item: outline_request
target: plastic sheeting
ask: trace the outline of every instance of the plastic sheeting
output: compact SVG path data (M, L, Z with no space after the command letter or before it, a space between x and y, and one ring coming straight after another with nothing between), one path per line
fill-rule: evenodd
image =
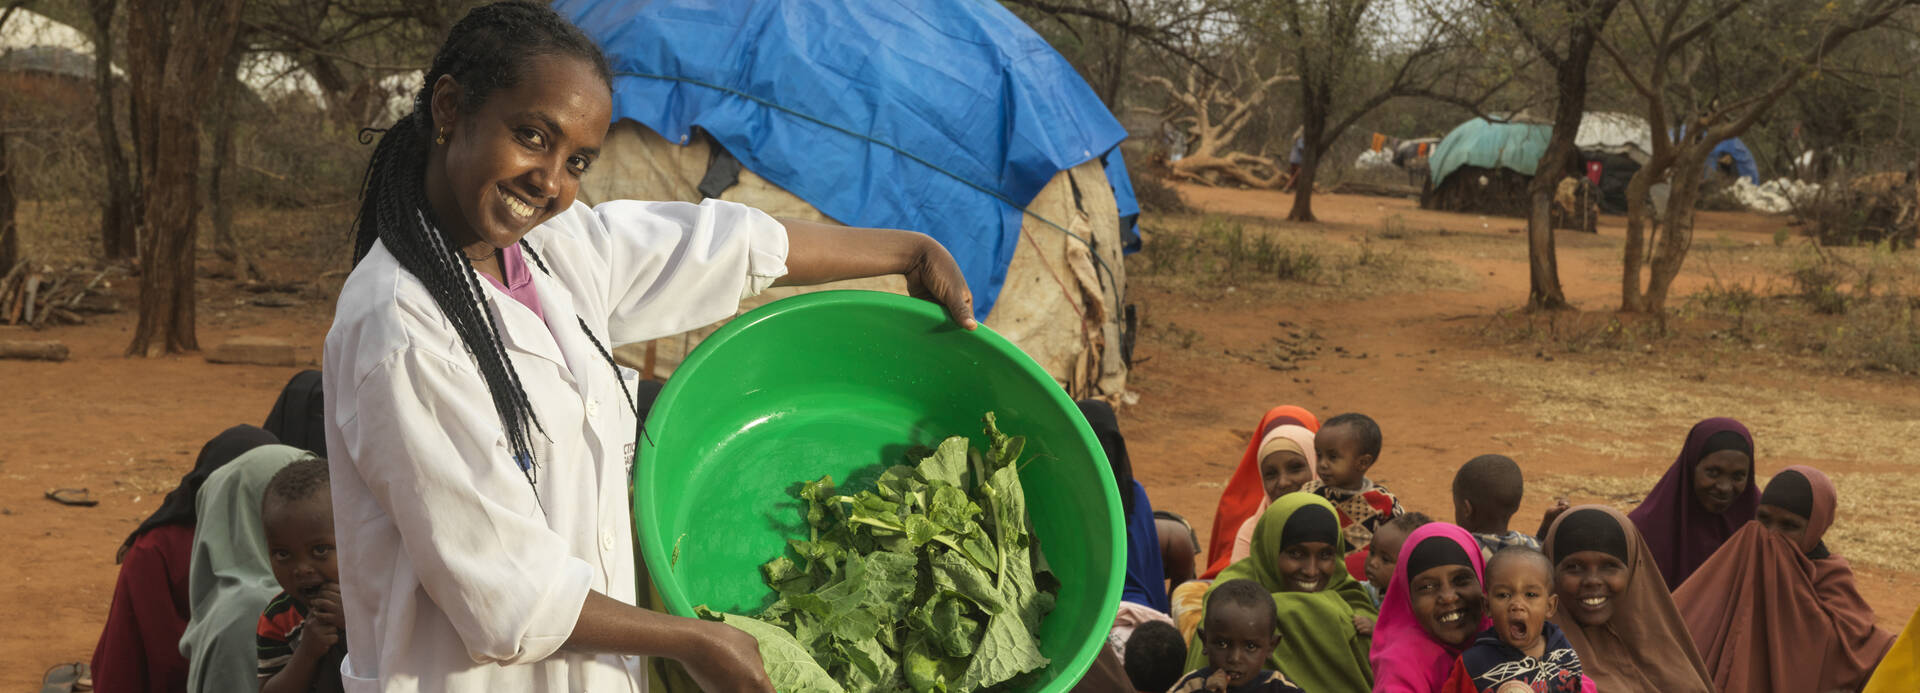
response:
M1429 165L1432 182L1436 188L1452 173L1464 165L1488 169L1505 168L1530 176L1536 171L1538 162L1547 147L1552 128L1548 125L1517 122L1491 122L1482 118L1475 118L1459 125L1445 136L1430 157Z
M613 118L635 120L674 143L686 144L697 125L750 169L845 224L915 229L945 244L965 273L981 314L993 310L1021 232L1023 208L1058 173L1107 154L1127 133L1065 59L1014 15L995 2L911 2L892 0L835 3L764 0L559 0L554 8L592 36L605 50L615 73Z
M1644 166L1652 151L1651 129L1642 117L1627 114L1604 112L1592 112L1584 114L1577 133L1575 144L1576 148L1591 155L1595 152L1625 156Z
M1760 184L1761 180L1754 158L1742 141L1737 138L1720 141L1709 154L1703 177L1711 179L1723 155L1731 160L1733 174L1756 185Z

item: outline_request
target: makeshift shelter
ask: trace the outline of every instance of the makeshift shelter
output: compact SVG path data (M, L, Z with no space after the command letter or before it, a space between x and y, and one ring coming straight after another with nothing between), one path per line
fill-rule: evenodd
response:
M582 199L736 200L784 216L923 231L942 243L962 266L984 322L1022 347L1074 396L1118 395L1126 386L1123 247L1138 241L1131 222L1138 213L1116 146L1126 133L1072 67L1038 35L998 3L836 3L563 0L555 6L604 48L615 70L613 127L582 189ZM622 349L618 356L663 378L710 329ZM802 291L852 287L905 290L896 278L795 289L776 289L743 305L743 309Z
M1717 144L1709 154L1703 175L1707 181L1730 184L1734 178L1744 178L1756 186L1762 182L1756 163L1750 151L1739 138L1730 138Z
M1421 198L1421 207L1435 210L1525 217L1528 204L1527 187L1550 138L1551 126L1518 119L1501 122L1476 117L1454 128L1433 149L1428 161L1429 175L1428 185Z

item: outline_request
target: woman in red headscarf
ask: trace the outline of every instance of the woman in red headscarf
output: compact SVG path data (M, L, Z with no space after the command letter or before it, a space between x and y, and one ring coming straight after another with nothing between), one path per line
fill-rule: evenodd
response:
M1273 408L1265 414L1250 439L1239 463L1229 480L1218 504L1210 535L1207 553L1208 568L1202 573L1201 578L1211 579L1232 562L1232 553L1236 535L1245 523L1264 508L1267 498L1259 467L1259 446L1269 432L1280 425L1296 425L1317 433L1320 423L1312 413L1298 406L1286 405Z
M1757 519L1734 534L1673 596L1719 690L1759 693L1796 693L1806 691L1859 690L1894 642L1894 635L1876 627L1874 613L1857 591L1848 560L1830 553L1821 538L1833 522L1838 494L1824 473L1810 467L1792 466L1773 478L1761 496Z

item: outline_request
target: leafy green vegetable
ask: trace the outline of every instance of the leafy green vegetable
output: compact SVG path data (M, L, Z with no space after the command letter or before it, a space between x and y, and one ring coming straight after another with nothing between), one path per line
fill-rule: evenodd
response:
M755 619L702 612L702 616L734 624L759 639L769 673L779 691L896 691L959 693L989 689L1049 665L1036 640L1040 622L1053 607L1059 586L1037 551L1017 469L1024 439L1002 435L991 412L984 416L987 450L971 448L966 437L949 437L935 449L915 448L913 464L885 469L871 490L844 496L829 477L802 483L796 496L804 503L809 536L788 541L791 552L764 563L761 574L780 597Z

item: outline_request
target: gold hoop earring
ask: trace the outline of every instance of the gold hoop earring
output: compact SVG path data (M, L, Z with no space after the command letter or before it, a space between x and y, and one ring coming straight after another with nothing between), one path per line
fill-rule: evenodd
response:
M438 145L445 145L446 141L447 133L445 129L440 129L434 142Z

